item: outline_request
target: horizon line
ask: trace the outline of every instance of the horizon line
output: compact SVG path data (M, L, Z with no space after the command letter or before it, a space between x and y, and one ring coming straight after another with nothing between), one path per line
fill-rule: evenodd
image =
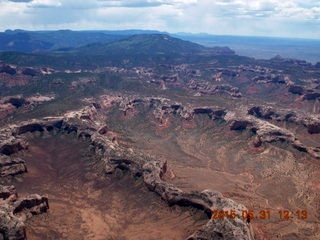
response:
M1 33L5 33L10 31L15 32L21 31L28 32L54 32L61 31L82 32L108 32L106 31L115 32L136 31L154 32L158 32L159 34L180 35L190 35L201 36L199 35L207 36L211 36L232 37L237 37L268 38L286 39L307 40L320 41L320 38L303 37L281 36L277 36L255 35L242 35L222 34L218 34L203 32L171 32L158 30L150 29L137 29L133 28L127 29L77 29L53 29L45 30L41 29L35 30L21 29L17 28L19 29L8 29L1 31L0 32Z

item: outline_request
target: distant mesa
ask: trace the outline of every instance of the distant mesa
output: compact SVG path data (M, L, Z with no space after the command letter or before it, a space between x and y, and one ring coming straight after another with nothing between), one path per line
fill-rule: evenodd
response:
M273 62L277 62L286 63L302 66L312 66L312 64L304 60L295 59L289 58L284 58L279 55L276 55L276 56L270 59Z
M220 55L235 55L234 51L227 47L218 47L208 48L198 44L170 36L170 35L155 31L132 30L122 31L73 31L69 30L47 31L27 31L16 29L18 30L10 30L0 33L0 51L13 51L27 53L38 52L65 51L67 52L76 49L76 51L84 51L91 54L106 53L114 54L124 52L129 53L151 54L191 54L198 53L205 50L211 54Z
M228 47L220 47L208 48L198 44L172 37L168 35L162 34L141 34L128 37L128 38L113 42L104 44L92 44L82 47L77 50L80 52L84 52L91 55L96 54L106 53L113 54L124 54L135 55L139 54L146 55L174 55L195 54L203 52L206 52L210 54L221 55L233 55L236 53Z
M32 76L33 77L37 75L39 73L33 68L25 68L22 72L22 74Z

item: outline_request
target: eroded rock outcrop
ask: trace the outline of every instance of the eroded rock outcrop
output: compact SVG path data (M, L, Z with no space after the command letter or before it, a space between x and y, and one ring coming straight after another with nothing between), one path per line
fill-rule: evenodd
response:
M27 171L26 164L24 160L20 158L14 158L1 154L0 155L0 177L11 176L12 176L24 173Z
M256 117L261 119L270 120L274 120L280 122L290 122L305 126L310 134L315 134L320 133L320 115L318 114L306 114L302 112L292 111L284 109L277 109L267 106L255 106L248 109L248 114Z
M278 114L271 108L258 106L254 106L248 110L248 114L258 117L258 118L269 119L277 118L278 116Z
M275 125L267 120L286 121L299 121L310 125L310 131L317 132L317 125L312 128L317 118L300 118L299 113L279 112L270 107L254 106L250 108L240 108L234 111L230 111L221 108L204 106L200 107L188 106L162 98L150 98L112 98L112 104L97 103L75 112L70 112L61 117L47 118L40 120L34 120L9 126L1 130L1 136L6 136L0 139L0 149L20 143L25 141L24 134L30 132L38 131L43 132L62 132L75 134L77 137L91 142L91 149L104 165L106 174L113 174L117 169L128 171L134 176L142 178L147 188L157 193L169 205L188 206L203 210L210 218L212 210L218 209L231 210L236 210L237 217L233 219L221 219L217 221L210 219L207 224L190 236L187 240L202 239L208 240L215 239L253 239L253 234L245 220L241 218L241 212L247 209L242 205L224 197L220 193L210 190L206 190L202 192L186 192L167 182L163 178L167 169L167 162L131 148L123 147L108 137L108 129L104 118L100 111L107 106L118 106L121 111L129 111L140 106L146 107L153 113L155 118L163 119L169 115L176 115L187 120L201 114L207 115L212 120L218 118L228 123L231 130L248 130L254 135L253 142L257 148L265 143L286 143L298 150L319 158L320 149L307 147L300 142L292 132ZM33 198L22 201L16 201L15 207L10 216L22 213L26 211L31 214L44 211L46 206L40 207L33 211L33 205L40 206L41 201ZM25 148L18 148L7 152L15 152ZM6 196L11 193L9 189L2 194Z
M309 133L311 134L315 134L320 133L320 121L312 121L308 123L306 123L308 130Z
M184 105L179 102L175 102L165 98L161 98L151 97L140 99L142 98L138 98L132 97L134 98L127 98L119 100L118 101L119 106L121 111L126 112L135 108L140 104L152 111L155 118L159 120L160 122L164 122L165 118L171 115L175 115L182 118L186 120L191 120L197 115L207 115L211 119L223 119L223 117L226 113L226 109L221 107L213 106L200 106Z
M222 239L252 239L253 233L251 233L249 228L244 219L241 218L241 212L248 209L241 204L239 204L230 199L223 197L221 193L210 190L206 190L202 192L185 192L171 184L165 182L162 178L166 171L167 167L167 163L164 161L155 160L132 150L126 151L114 151L115 155L108 155L108 161L106 161L106 172L110 174L116 172L116 169L129 170L135 176L142 176L143 179L148 188L160 195L162 199L170 205L189 206L205 211L210 217L213 210L218 209L231 210L235 210L237 216L234 220L228 219L224 219L220 221L209 220L207 224L186 239L188 240L197 239L201 239L214 240L218 235Z
M25 68L22 70L22 74L31 76L33 77L39 74L40 74L40 72L34 68L32 68L28 67L30 68Z
M3 103L6 103L4 104L8 103L13 105L14 107L19 108L27 104L28 103L27 100L21 97L11 97Z
M0 64L0 73L4 73L12 75L16 74L16 68L7 64Z
M26 239L25 226L24 221L31 216L39 214L47 211L49 207L47 198L36 194L30 195L26 197L22 198L18 198L15 188L12 186L4 186L0 185L0 239L11 240L22 240Z
M286 75L282 74L269 74L265 75L266 74L262 75L256 76L251 80L257 83L261 83L265 84L269 83L280 84L288 84L290 81Z
M82 118L83 114L90 114L82 110L77 112L69 113L60 118L48 118L41 120L35 120L14 125L9 126L1 131L2 135L6 134L11 136L12 142L19 141L23 141L25 133L36 131L59 131L76 134L79 137L86 136L91 143L92 149L105 165L105 172L109 174L114 173L117 169L130 171L133 176L141 177L148 188L160 195L162 199L170 205L191 206L205 211L210 218L212 210L219 208L224 209L236 209L238 217L233 220L225 220L218 222L211 220L201 229L187 239L204 239L211 240L215 239L215 234L224 237L221 239L237 239L249 240L253 239L248 226L244 219L240 218L242 210L246 209L244 206L222 196L222 194L210 190L206 190L202 192L185 192L173 185L162 180L167 168L167 162L145 154L135 149L122 147L118 143L99 133L99 129L105 126L103 121L98 121L99 117L91 118ZM16 236L9 239L24 239L24 225L17 216L24 216L23 218L46 211L48 206L47 199L36 195L31 195L30 197L18 200L11 204L10 211L3 212L2 218L6 221L10 219L10 226L14 223L15 228L11 227L3 230L0 227L0 232L4 232L8 236ZM207 114L211 116L216 112L217 116L223 116L225 111L219 110L214 110L207 108L197 108L191 110L191 114ZM180 107L173 106L170 111L178 111ZM0 139L0 148L4 145ZM86 110L92 111L91 107Z
M308 147L301 143L292 132L286 129L277 126L269 122L261 119L272 119L273 117L277 120L283 120L288 118L288 112L284 115L279 114L273 111L269 107L264 108L260 107L253 107L248 110L244 109L240 109L236 112L237 111L230 111L226 114L225 119L229 124L231 130L249 130L255 135L255 139L253 141L253 145L257 147L261 146L264 143L286 143L290 145L299 151L307 153L316 158L320 158L317 148L312 147ZM293 115L295 116L289 119L296 121L300 123L312 122L312 120L306 118L302 119L297 118L297 115Z
M1 98L0 99L0 119L6 116L7 115L12 113L19 109L24 109L22 110L27 111L33 109L34 107L39 105L43 103L43 102L47 102L52 100L56 97L53 95L40 95L39 94L32 96L28 97L24 97L21 95L12 96L8 96Z
M213 120L217 119L228 122L231 130L250 130L254 136L252 143L255 147L259 147L264 143L286 143L301 152L307 153L316 158L320 158L319 150L318 147L309 147L304 145L296 138L295 134L285 128L279 127L271 122L269 121L275 121L279 122L283 121L290 122L305 126L310 134L319 133L319 129L320 117L317 115L306 115L302 113L288 110L275 108L267 106L253 106L249 107L241 106L237 110L233 111L213 106L214 107L201 106L203 107L198 107L190 105L184 105L178 102L172 102L171 100L164 98L140 98L130 97L132 98L118 99L118 104L123 112L134 109L140 104L152 110L155 118L159 120L161 124L171 115L175 115L189 121L199 114L204 114Z
M16 199L17 197L16 191L14 186L6 186L0 185L0 198L1 200L5 200L10 199L8 200L13 201L9 198L13 198Z
M192 80L187 84L187 88L198 92L205 95L225 94L229 95L235 98L241 98L242 96L241 92L240 92L239 88L226 84L218 85L213 84L209 82L205 81Z
M24 149L27 149L28 145L28 143L23 139L17 139L12 137L7 140L2 142L2 143L0 146L0 153L8 156L18 152Z
M320 94L319 92L315 92L311 91L313 92L308 92L304 94L303 99L306 100L315 100L320 99Z
M318 87L306 88L305 87L292 84L291 84L288 89L289 92L293 94L302 95L302 99L305 100L310 101L320 99L320 93L317 88Z
M293 94L303 95L305 91L305 89L301 86L296 85L293 85L289 86L289 87L288 91Z

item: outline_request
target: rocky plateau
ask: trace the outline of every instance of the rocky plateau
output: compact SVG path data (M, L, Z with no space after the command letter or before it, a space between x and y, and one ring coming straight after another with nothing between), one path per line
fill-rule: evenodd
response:
M71 112L61 117L53 117L25 122L7 126L1 129L1 137L0 151L2 155L1 160L1 171L3 177L8 176L25 173L26 167L24 160L15 158L14 154L28 148L28 141L25 137L25 133L40 132L57 132L62 131L68 133L74 132L79 139L85 139L90 141L93 150L105 164L105 170L106 174L112 174L117 169L128 169L133 176L143 177L142 178L147 188L156 193L170 206L174 205L189 206L202 210L210 217L213 209L236 209L238 218L232 219L225 219L217 223L213 220L209 220L208 223L186 239L215 239L218 237L224 239L253 239L254 234L250 229L245 220L240 218L242 212L246 207L230 199L224 197L221 193L211 190L207 190L200 192L186 192L167 182L163 178L167 168L167 162L158 159L153 156L147 156L135 149L122 147L113 139L109 139L103 134L106 130L101 121L103 118L99 112L99 104L95 103L82 110L75 112ZM4 208L8 207L8 210L4 211L0 226L7 226L6 219L10 218L10 228L0 228L4 239L25 239L23 220L27 217L47 211L48 205L48 199L37 195L32 195L25 199L17 199L11 196L16 194L14 187L0 186L3 190L0 195L7 199L12 199L12 207L3 200L2 207ZM207 108L196 108L183 117L190 117L196 113L209 111ZM151 98L144 101L162 101ZM22 217L18 217L20 212L26 212ZM218 110L216 110L216 115L221 115ZM125 104L121 99L120 104ZM130 102L138 102L133 99ZM128 107L129 102L124 106ZM20 224L13 224L18 221ZM163 105L160 109L165 109ZM211 115L215 115L214 110Z

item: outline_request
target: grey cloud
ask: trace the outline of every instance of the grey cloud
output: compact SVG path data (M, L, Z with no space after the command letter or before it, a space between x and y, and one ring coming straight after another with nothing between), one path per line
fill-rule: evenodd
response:
M216 34L257 35L279 35L320 38L319 20L320 16L320 6L318 0L257 0L253 1L245 0L88 0L84 1L72 0L0 0L1 5L0 12L0 31L8 28L35 29L127 29L133 28L148 29L155 29L163 31L176 32L182 31L187 32L206 32Z

